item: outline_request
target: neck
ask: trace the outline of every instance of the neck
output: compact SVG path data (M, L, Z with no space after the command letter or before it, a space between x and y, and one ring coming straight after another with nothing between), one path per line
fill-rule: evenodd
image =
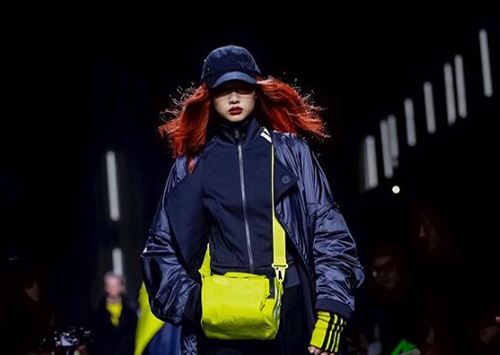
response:
M248 135L251 135L250 139L252 138L259 126L257 122L253 111L248 116L241 120L236 122L233 122L226 119L217 115L214 118L214 125L215 133L219 138L223 142L231 144L236 144L240 143L245 144L248 140Z
M253 112L243 119L239 121L234 121L234 122L227 119L218 115L216 117L217 124L222 127L228 129L234 129L232 130L246 126L253 116Z
M122 299L121 296L113 297L109 296L106 298L106 302L109 303L121 303Z

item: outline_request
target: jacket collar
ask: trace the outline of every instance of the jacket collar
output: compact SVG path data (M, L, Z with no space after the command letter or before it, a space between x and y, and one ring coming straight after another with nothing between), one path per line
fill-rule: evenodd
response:
M241 142L242 146L249 144L252 141L260 134L263 129L256 118L255 113L252 113L240 122L231 122L219 116L214 116L212 124L212 140L217 139L218 142L224 145L234 146Z
M275 203L290 189L294 187L297 183L298 177L286 164L279 159L280 154L275 150L282 150L281 146L276 141L273 133L272 136L266 127L260 126L254 115L254 117L247 121L248 126L246 143L248 143L257 137L260 136L269 141L272 141L274 145L275 165L274 183L275 199ZM200 155L195 155L195 163L196 165L199 158L203 158L206 154L209 154L210 148L215 141L217 141L222 144L233 145L236 143L230 143L227 141L223 141L221 137L214 136L207 144L205 148Z

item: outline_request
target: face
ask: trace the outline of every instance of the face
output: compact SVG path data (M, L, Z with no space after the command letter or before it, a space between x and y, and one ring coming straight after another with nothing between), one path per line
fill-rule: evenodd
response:
M377 256L373 261L372 267L373 267L372 275L377 283L383 287L388 290L392 290L396 285L399 279L399 274L397 266L393 257L389 255L385 255L381 256Z
M437 233L434 222L427 213L423 212L420 215L418 230L418 234L417 236L418 242L425 251L431 251L437 247L440 242L438 233Z
M242 81L235 80L233 81L229 81L214 89L211 92L213 99L214 108L220 116L230 121L235 122L245 119L253 110L255 106L255 98L256 100L255 92L256 86Z
M124 288L123 283L120 278L116 277L109 276L105 278L105 282L104 289L107 296L111 298L119 298L124 291Z

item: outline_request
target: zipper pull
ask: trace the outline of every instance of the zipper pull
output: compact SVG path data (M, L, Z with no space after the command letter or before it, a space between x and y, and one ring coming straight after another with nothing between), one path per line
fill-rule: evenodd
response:
M236 139L239 140L240 134L239 135L239 130L237 129L233 132L235 132Z

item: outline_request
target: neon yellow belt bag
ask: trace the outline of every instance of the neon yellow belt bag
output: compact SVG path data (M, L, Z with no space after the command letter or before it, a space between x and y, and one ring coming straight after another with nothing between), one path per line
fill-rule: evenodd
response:
M244 272L227 272L223 275L212 274L210 267L210 255L208 246L202 266L199 270L202 282L201 295L202 313L201 326L207 338L222 339L257 339L264 340L275 339L280 323L281 299L284 291L283 286L285 271L288 266L286 259L285 231L275 216L274 203L274 156L273 145L271 144L272 167L271 172L271 185L273 225L273 266L276 275L272 277Z

